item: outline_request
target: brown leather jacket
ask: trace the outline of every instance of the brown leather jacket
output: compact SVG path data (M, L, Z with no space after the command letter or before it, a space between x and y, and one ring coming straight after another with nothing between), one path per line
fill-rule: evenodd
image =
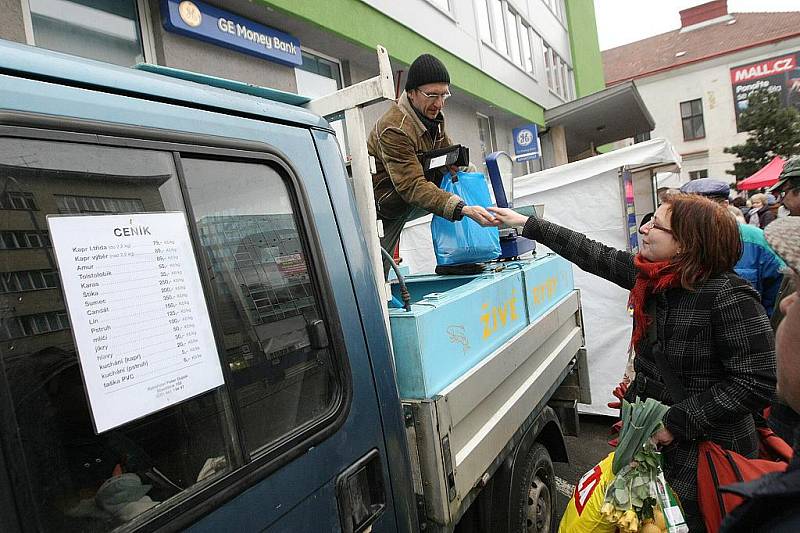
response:
M432 138L413 109L406 93L378 120L368 137L368 153L375 158L376 172L372 175L376 207L379 218L387 220L396 220L409 217L415 209L432 213L452 221L455 210L462 198L444 191L435 184L425 178L420 160L422 154L433 149L448 146L452 144L444 129L444 123L442 119L436 139Z

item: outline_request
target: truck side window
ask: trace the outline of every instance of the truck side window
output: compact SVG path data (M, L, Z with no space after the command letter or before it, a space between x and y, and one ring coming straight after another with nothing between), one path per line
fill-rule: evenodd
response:
M111 430L95 435L88 405L45 217L52 214L151 212L184 210L172 154L167 152L26 139L0 138L0 334L0 440L12 472L24 530L103 532L121 526L143 513L158 513L163 507L176 503L237 466L238 446L230 430L232 417L222 387ZM276 405L261 414L265 416L284 407ZM299 340L283 342L294 349ZM288 326L284 335L294 338Z
M314 280L301 234L298 229L298 217L290 193L281 177L272 167L258 163L196 159L185 156L181 159L190 200L213 285L216 315L221 323L224 348L223 360L230 367L245 448L253 455L333 411L340 389L329 350L324 346L314 346L309 334L310 325L324 317L314 291Z

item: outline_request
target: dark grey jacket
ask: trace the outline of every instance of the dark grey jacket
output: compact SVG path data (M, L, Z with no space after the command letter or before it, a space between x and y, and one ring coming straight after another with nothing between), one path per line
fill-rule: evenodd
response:
M691 291L676 287L654 296L656 309L655 319L669 364L681 381L689 398L676 403L666 389L649 344L645 339L636 348L634 367L637 375L628 392L628 399L651 397L671 406L664 418L665 425L675 436L675 443L664 449L666 477L680 498L696 501L697 441L708 439L748 457L756 455L758 440L752 413L758 413L769 404L775 390L775 359L773 330L755 290L744 280L732 272L712 276ZM634 285L637 273L631 253L611 248L558 225L531 217L525 227L523 236L539 241L583 269L630 290Z

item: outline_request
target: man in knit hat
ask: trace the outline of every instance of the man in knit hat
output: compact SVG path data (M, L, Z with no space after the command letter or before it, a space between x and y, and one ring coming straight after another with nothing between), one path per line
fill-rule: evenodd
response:
M430 54L423 54L415 59L408 71L404 93L378 121L368 136L368 153L375 158L376 170L372 177L377 213L383 224L384 235L381 239L381 246L391 254L399 241L401 232L406 222L430 213L456 222L466 216L484 226L496 225L494 217L482 207L468 205L458 196L440 189L439 184L426 178L420 159L425 152L453 145L446 132L442 111L450 95L448 71L442 62ZM384 261L384 274L388 273L388 263Z

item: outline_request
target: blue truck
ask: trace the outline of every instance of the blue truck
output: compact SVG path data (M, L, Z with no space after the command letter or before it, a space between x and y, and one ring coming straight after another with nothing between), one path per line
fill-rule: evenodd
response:
M364 147L361 107L390 96L393 85L385 51L379 49L380 76L318 100L150 65L131 70L0 40L0 531L288 531L292 532L549 531L555 523L553 461L567 461L562 428L575 429L575 402L589 400L579 292L573 288L571 266L556 255L494 264L485 274L470 276L408 275L409 308L388 308L386 300L398 284L384 285L376 248L377 234ZM326 115L344 111L354 159L346 166ZM116 223L114 237L129 237L134 244L106 245L101 232ZM180 237L157 241L143 220ZM192 366L191 361L204 357L220 375ZM66 216L88 229L64 233ZM110 258L129 258L123 271L109 265ZM111 424L100 421L101 411L121 419ZM199 280L191 296L184 277ZM71 262L87 261L73 272Z

